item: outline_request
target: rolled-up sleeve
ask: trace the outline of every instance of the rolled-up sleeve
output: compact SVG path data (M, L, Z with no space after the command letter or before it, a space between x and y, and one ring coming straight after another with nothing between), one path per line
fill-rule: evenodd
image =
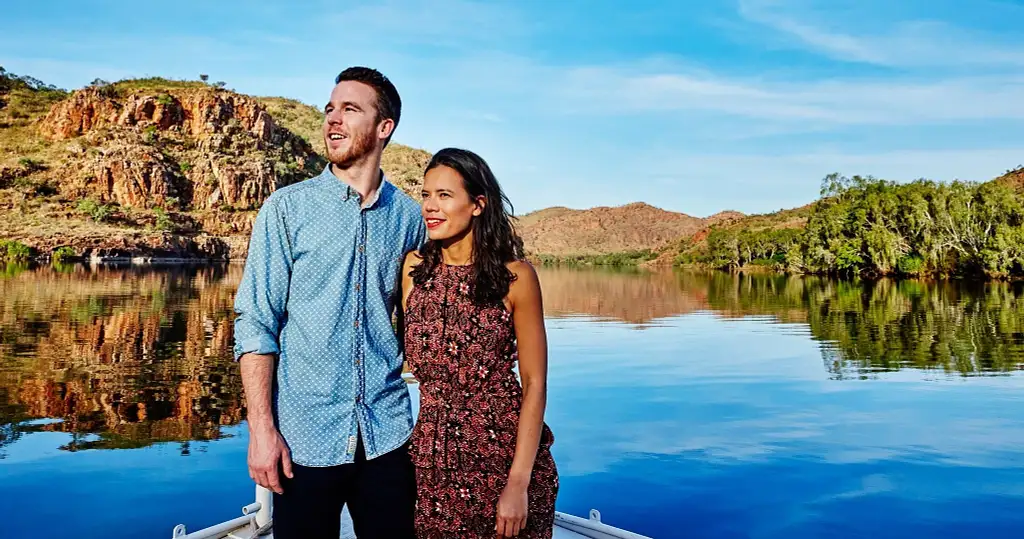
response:
M279 338L281 328L286 316L286 306L293 262L289 235L281 206L285 201L271 196L260 210L254 223L242 279L235 298L234 309L236 316L234 323L234 360L239 360L245 353L279 354Z

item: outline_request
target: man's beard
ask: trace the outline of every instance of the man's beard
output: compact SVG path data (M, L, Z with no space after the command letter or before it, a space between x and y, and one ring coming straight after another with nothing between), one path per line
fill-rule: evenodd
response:
M373 131L367 131L350 137L351 143L348 149L341 152L328 150L328 159L334 166L340 169L346 169L367 156L374 150L375 142ZM325 145L330 149L329 140L325 140Z

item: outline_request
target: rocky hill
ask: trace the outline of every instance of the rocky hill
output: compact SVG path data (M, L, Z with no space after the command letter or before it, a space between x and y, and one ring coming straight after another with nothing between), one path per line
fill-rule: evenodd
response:
M520 218L518 228L530 253L560 256L600 255L643 250L660 250L677 241L680 237L689 236L703 228L729 218L737 212L724 212L705 219L668 211L643 203L634 203L617 207L600 207L584 210L555 207L533 212Z
M27 77L17 77L0 71L0 239L20 241L44 255L62 246L81 256L132 256L244 258L250 226L262 201L275 189L316 175L325 165L320 134L321 113L313 107L287 99L246 96L205 83L159 79L132 80L109 84L99 82L69 94ZM383 167L391 180L401 188L414 192L430 154L394 143L385 152Z
M995 179L995 182L1004 184L1019 192L1024 193L1024 166L1019 166L1016 168L1008 171L1003 175Z

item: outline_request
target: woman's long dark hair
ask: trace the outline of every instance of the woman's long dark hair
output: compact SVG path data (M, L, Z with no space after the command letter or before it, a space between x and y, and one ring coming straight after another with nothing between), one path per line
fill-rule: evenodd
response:
M507 267L508 263L525 258L523 242L516 232L512 222L512 206L487 163L479 155L467 150L452 148L445 148L436 153L426 167L425 173L438 166L446 166L456 171L461 177L465 188L473 199L483 195L487 200L481 214L472 218L473 244L472 260L474 275L472 290L473 300L480 304L487 304L504 300L515 277ZM430 240L418 250L422 260L411 272L414 283L421 285L431 278L436 268L442 263L441 242Z

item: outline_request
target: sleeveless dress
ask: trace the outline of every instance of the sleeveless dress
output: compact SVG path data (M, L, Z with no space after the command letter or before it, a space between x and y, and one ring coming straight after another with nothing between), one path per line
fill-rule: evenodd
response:
M494 539L497 502L507 482L515 451L523 391L512 369L518 355L512 317L502 302L480 306L471 299L472 266L439 265L430 280L413 288L406 303L405 356L420 385L420 408L410 447L417 480L416 528L419 539ZM555 501L559 484L557 471L550 450L554 435L544 423L528 492L528 523L518 536L527 539L552 538Z

